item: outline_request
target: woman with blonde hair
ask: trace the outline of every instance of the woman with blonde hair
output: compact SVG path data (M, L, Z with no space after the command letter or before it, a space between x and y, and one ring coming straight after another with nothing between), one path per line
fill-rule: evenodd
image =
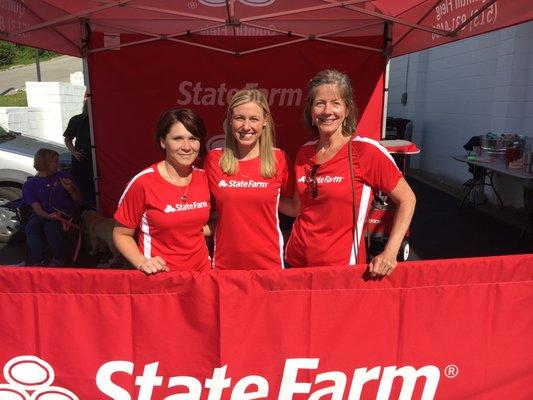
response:
M73 216L77 205L81 204L81 195L70 174L59 170L59 154L54 150L43 148L37 151L34 157L34 167L37 172L35 176L27 180L22 189L24 202L32 208L32 214L25 228L26 237L29 250L29 265L44 265L45 250L48 244L51 248L53 257L46 265L51 266L63 266L68 258L68 246L66 246L61 221L62 216Z
M294 184L289 161L285 153L275 147L275 133L274 124L265 95L258 89L245 88L236 93L231 99L224 124L225 144L223 149L214 149L207 156L204 167L208 176L211 192L215 200L217 218L213 267L219 269L274 269L283 267L283 238L279 228L278 211L280 196L293 197Z

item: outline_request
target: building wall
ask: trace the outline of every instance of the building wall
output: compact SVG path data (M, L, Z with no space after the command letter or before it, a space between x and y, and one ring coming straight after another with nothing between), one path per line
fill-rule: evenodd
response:
M407 118L413 120L413 139L422 149L422 154L412 160L412 166L444 177L454 183L460 184L470 178L466 165L453 160L451 154L464 154L463 146L470 137L490 132L522 134L533 138L533 21L454 43L400 57L391 60L390 69L388 108L388 116ZM505 203L516 206L522 206L522 186L525 182L516 178L498 176L496 180ZM406 105L401 105L401 96L405 91L408 97ZM496 200L488 193L491 202Z
M0 107L0 124L6 127L10 130L28 135L34 136L32 133L35 128L36 131L42 128L41 122L44 117L44 113L40 108L22 107Z
M26 90L28 101L28 107L39 108L43 110L45 115L45 129L39 133L39 137L60 143L64 143L62 135L68 124L69 119L74 115L79 114L82 110L85 87L68 83L52 82L26 82Z
M69 119L74 115L79 114L82 110L85 87L77 83L73 84L54 82L26 82L26 91L28 102L28 107L0 107L0 123L13 131L63 144L63 134L68 124Z

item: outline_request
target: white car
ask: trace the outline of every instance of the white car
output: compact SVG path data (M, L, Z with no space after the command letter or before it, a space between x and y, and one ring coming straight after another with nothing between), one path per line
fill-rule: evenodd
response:
M25 136L7 129L0 124L0 242L8 242L20 225L20 220L15 210L1 206L18 199L22 196L22 186L29 177L33 176L36 172L33 166L33 159L37 150L41 148L48 148L57 151L60 155L60 165L63 170L71 168L70 154L65 146L52 142L29 136Z

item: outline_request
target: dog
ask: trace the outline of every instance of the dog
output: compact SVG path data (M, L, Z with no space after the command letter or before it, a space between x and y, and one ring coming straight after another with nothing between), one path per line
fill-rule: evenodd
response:
M128 264L116 247L113 241L113 229L115 223L113 219L104 217L97 212L92 210L87 210L82 213L82 218L83 226L89 237L90 245L89 255L94 255L109 250L113 255L107 262L98 264L98 267L108 268L111 267L128 267Z

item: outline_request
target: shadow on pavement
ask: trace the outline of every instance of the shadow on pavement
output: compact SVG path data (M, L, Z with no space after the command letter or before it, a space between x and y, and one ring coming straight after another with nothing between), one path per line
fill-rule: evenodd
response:
M410 244L416 255L413 259L433 259L490 256L527 253L533 253L533 238L530 234L522 235L524 229L504 222L500 219L467 205L460 209L461 201L453 196L413 178L408 177L408 181L417 196L417 206L411 226Z

